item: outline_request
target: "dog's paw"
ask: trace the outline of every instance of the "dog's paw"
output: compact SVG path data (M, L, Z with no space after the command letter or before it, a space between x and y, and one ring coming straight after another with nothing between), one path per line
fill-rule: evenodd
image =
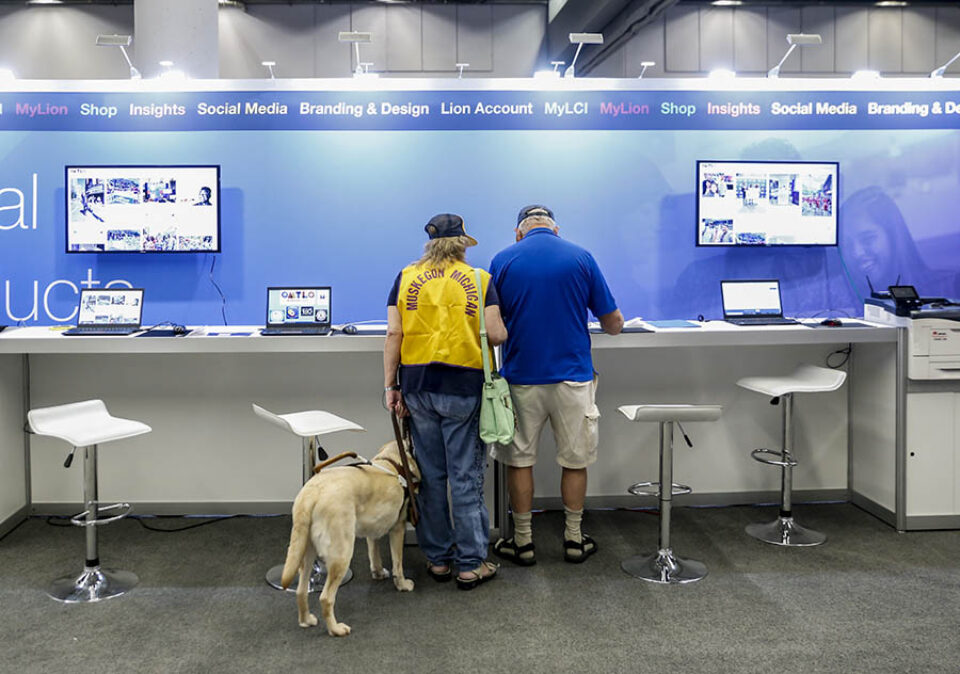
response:
M328 631L331 636L343 637L349 635L351 631L351 629L347 624L343 623L336 623L333 625L328 627Z
M405 578L395 578L394 581L395 586L398 591L404 592L408 592L413 591L415 585L413 580Z
M305 621L299 621L299 627L306 628L318 625L318 620L316 616L312 614L307 614Z
M384 568L377 570L371 569L371 575L374 580L382 580L390 577L390 571Z

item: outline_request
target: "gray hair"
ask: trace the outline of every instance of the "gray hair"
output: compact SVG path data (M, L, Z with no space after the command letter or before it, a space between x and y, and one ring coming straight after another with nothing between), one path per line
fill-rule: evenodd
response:
M531 215L523 220L517 227L521 234L525 235L532 229L538 227L547 227L552 228L556 227L555 221L551 218L545 215Z

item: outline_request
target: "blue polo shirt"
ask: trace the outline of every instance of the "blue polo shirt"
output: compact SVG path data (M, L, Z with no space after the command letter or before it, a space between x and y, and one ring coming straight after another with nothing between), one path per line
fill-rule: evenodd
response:
M562 239L547 228L534 228L522 240L500 252L493 258L490 271L500 299L500 307L508 332L507 342L502 346L503 366L500 373L512 384L525 385L550 384L565 381L590 381L594 373L591 355L591 342L587 326L588 310L598 317L617 310L617 305L593 256L585 249Z

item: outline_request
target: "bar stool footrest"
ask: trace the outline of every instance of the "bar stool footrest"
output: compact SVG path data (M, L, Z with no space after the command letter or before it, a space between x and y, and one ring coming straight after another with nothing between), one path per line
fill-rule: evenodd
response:
M787 455L785 460L783 452L763 448L752 450L751 455L753 459L764 464L773 465L784 467L796 467L798 463ZM778 461L765 458L767 456L774 456L782 459Z
M639 482L628 487L627 492L636 496L650 496L659 498L661 494L659 490L660 482ZM677 483L672 483L672 496L691 494L693 490L690 486ZM658 492L646 491L646 489L654 486L658 487Z
M98 515L97 519L90 521L85 520L90 510L84 511L70 518L72 525L83 527L105 525L127 517L132 510L131 504L127 503L116 503L103 507L99 507L97 511ZM110 510L121 510L119 514L107 517L99 517L99 513Z

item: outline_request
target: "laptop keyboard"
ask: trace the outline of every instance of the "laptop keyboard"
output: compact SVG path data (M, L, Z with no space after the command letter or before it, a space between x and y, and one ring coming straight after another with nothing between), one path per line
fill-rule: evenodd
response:
M266 328L261 330L261 334L267 336L290 335L327 335L330 331L330 327L315 327L289 328Z
M114 335L128 335L139 330L126 327L76 327L64 332L67 335L105 336Z
M725 320L728 322L737 325L745 326L756 325L789 325L799 323L796 320L787 318L756 317L754 318L729 318Z

